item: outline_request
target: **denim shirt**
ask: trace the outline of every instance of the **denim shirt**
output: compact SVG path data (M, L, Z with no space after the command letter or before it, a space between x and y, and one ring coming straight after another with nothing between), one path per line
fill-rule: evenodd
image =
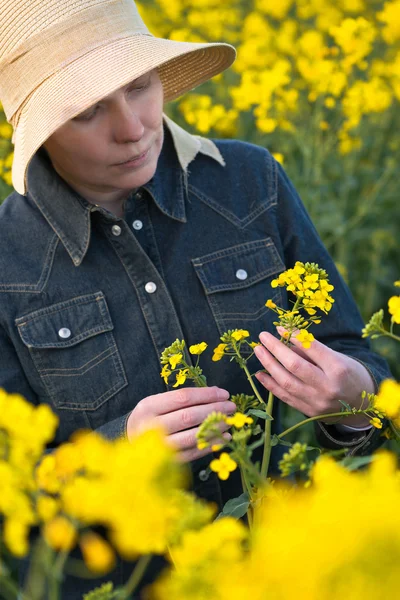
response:
M241 328L249 330L254 341L264 329L275 333L275 314L264 306L269 297L280 306L289 306L285 290L271 287L271 280L298 260L316 262L327 271L334 287L334 307L313 332L321 342L364 363L377 384L389 374L385 361L370 351L367 341L359 338L363 324L352 297L329 256L285 172L265 148L236 140L204 140L184 132L198 149L182 164L182 146L165 118L165 138L154 178L127 198L124 219L86 201L56 174L44 150L40 149L29 164L27 195L11 194L0 207L0 386L11 392L19 392L34 404L47 403L59 416L60 424L54 444L64 443L75 430L88 427L112 439L126 435L126 422L131 410L143 397L167 391L160 374L159 356L176 338L185 339L188 345L204 341L210 346L200 360L209 384L226 388L232 393L252 393L243 372L229 361L211 362L212 349L219 343L219 336L228 329ZM365 454L379 444L379 431L338 433L335 427L320 426L317 433L322 444L334 448L346 446ZM196 476L209 461L209 457L194 464L195 484L199 493L215 499L221 488ZM222 496L233 493L229 482L222 484ZM261 366L254 356L249 362L252 373ZM277 402L274 429L279 430L279 407ZM278 453L274 448L272 466L275 470Z

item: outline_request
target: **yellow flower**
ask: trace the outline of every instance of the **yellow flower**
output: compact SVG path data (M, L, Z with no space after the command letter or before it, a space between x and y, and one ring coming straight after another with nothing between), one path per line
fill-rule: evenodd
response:
M177 387L185 382L187 378L188 369L181 369L178 373L176 377L176 383L171 387Z
M160 374L160 375L164 380L164 381L167 385L168 381L168 379L172 372L170 369L168 364L164 365Z
M240 330L233 331L231 335L236 341L240 341L245 338L250 336L250 333L246 330L238 329Z
M378 429L381 429L382 427L382 421L377 417L373 417L369 422L372 426Z
M284 164L284 155L280 153L272 153L272 155L275 159L276 161L282 165Z
M4 525L4 541L9 550L14 556L21 557L25 556L27 553L29 548L28 543L28 538L29 528L27 524L16 519L6 519Z
M215 459L210 463L210 467L212 471L216 472L221 480L227 480L231 472L232 472L237 468L237 464L234 460L230 458L229 454L225 453L221 454L219 459Z
M52 497L44 495L40 495L37 501L37 511L39 518L43 521L48 521L54 518L57 513L59 509L59 503Z
M44 536L49 546L56 550L71 550L74 546L76 542L77 536L76 530L70 521L64 517L59 516L48 522L44 525Z
M378 393L375 398L374 403L374 408L390 419L396 419L400 414L400 383L387 379L381 383Z
M173 369L175 369L178 363L179 364L181 362L183 355L180 353L176 354L174 354L169 357L169 361L172 368Z
M276 308L276 304L270 299L269 298L265 304L265 306L271 309L272 309Z
M310 348L311 344L314 340L315 339L313 335L303 328L296 337L297 340L300 341L304 348Z
M225 350L227 346L228 345L224 343L220 343L214 350L214 353L212 359L214 362L221 360L224 355Z
M252 418L245 415L243 413L237 412L231 417L227 417L226 419L226 423L239 429L243 427L246 424L250 424L254 423Z
M396 324L400 324L400 296L393 296L389 299L388 304L388 308L389 312L392 316L392 321L396 323Z
M102 538L98 534L91 532L83 534L80 540L80 545L85 563L89 570L96 573L107 573L112 569L115 563L115 553L111 546Z
M204 342L201 342L201 343L194 345L190 346L189 348L189 352L193 355L199 355L203 353L206 349L208 345Z

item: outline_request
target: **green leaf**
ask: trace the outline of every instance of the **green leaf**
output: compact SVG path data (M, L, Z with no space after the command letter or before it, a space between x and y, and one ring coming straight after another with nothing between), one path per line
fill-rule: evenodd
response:
M264 435L261 435L259 439L258 439L254 442L248 446L248 450L252 451L251 452L255 449L261 446L264 442Z
M247 414L251 415L267 420L273 420L273 418L264 411L257 409L250 409Z
M281 441L277 435L273 435L271 438L271 446L273 447L281 443ZM292 445L291 443L290 445Z
M347 469L347 470L352 471L356 470L370 463L374 458L372 454L368 456L348 456L338 463L339 464Z
M245 515L248 509L250 502L249 495L245 492L238 497L231 499L224 505L223 509L216 518L216 520L225 517L230 516L237 519Z
M347 403L342 400L339 399L340 404L342 404L342 405L346 410L351 412L352 411L352 407Z

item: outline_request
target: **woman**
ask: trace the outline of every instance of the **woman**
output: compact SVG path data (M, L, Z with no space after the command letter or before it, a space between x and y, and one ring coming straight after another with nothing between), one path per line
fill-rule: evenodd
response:
M325 414L339 409L341 399L358 408L363 390L373 392L388 373L386 365L360 337L362 323L354 302L325 250L287 176L265 149L234 140L208 140L185 132L162 113L164 104L227 68L234 61L235 50L227 44L188 44L151 37L131 0L32 1L6 0L0 21L0 97L14 132L13 192L0 208L0 386L11 392L18 392L34 403L48 402L61 419L55 445L65 441L75 429L90 427L108 437L131 436L151 421L163 425L184 462L191 462L194 488L198 494L219 503L237 494L239 483L234 475L224 484L212 476L204 481L203 472L210 459L207 450L198 451L195 436L199 424L211 411L234 412L229 393L249 392L241 372L204 356L203 366L211 387L199 389L189 387L167 391L160 375L159 354L178 337L190 344L206 341L212 348L226 329L245 328L263 343L253 360L253 370L264 367L270 372L257 375L264 388L307 415ZM274 335L273 318L263 304L271 294L270 280L297 260L318 262L329 274L335 289L335 306L317 331L318 339L307 352L283 346ZM318 436L325 447L351 447L353 452L366 453L381 443L362 416L354 415L339 424L318 425ZM65 598L82 597L82 584L65 583ZM120 568L108 577L121 584L129 572ZM282 306L289 302L280 287L271 298ZM273 420L275 431L279 430L279 407ZM273 455L271 469L276 470L277 453Z

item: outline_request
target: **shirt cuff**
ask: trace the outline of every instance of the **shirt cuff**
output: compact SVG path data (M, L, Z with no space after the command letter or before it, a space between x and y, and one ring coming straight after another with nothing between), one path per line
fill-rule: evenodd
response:
M361 427L355 427L347 425L341 424L336 424L335 427L336 428L338 432L344 433L348 431L367 431L371 429L373 425L369 425Z

